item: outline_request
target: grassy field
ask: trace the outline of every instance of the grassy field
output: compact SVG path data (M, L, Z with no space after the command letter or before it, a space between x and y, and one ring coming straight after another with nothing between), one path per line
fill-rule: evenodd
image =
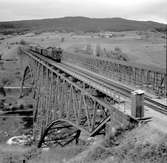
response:
M30 34L12 37L1 41L0 47L1 51L1 55L6 58L12 54L14 57L15 49L20 40L23 39L30 43L34 43L39 44L44 47L53 46L58 46L62 47L66 51L75 52L76 50L81 51L86 49L89 44L93 51L98 44L102 50L104 49L109 52L113 49L118 48L129 57L132 62L139 63L143 63L149 65L153 65L165 68L166 66L166 60L165 39L163 33L147 31L127 31L123 32L113 32L113 38L105 38L99 37L95 34L91 34L77 35L73 33L42 33L38 35Z

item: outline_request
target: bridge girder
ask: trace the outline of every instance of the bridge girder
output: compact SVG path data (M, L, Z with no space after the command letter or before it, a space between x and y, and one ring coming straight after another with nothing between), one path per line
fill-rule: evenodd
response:
M167 95L167 78L166 69L146 65L122 61L107 59L109 58L103 58L91 56L84 55L80 55L68 53L64 53L64 61L65 61L76 64L80 67L82 67L96 73L106 77L109 78L113 79L122 83L125 84L132 86L136 86L141 89L145 90L145 91L156 95L162 97L166 97Z
M26 68L24 74L30 70L31 70L33 79L33 87L34 97L36 101L34 108L34 123L33 132L35 141L41 141L41 135L45 135L46 131L49 125L60 119L68 121L81 131L86 132L89 136L93 136L102 131L104 132L105 125L107 121L114 121L119 127L126 128L131 122L131 117L130 117L117 109L112 105L116 102L112 98L106 102L95 96L90 92L91 87L87 84L82 81L80 81L74 77L63 71L58 68L51 66L46 62L39 59L35 57L29 56L29 61L31 68ZM26 74L22 76L25 78ZM89 89L84 89L87 87Z

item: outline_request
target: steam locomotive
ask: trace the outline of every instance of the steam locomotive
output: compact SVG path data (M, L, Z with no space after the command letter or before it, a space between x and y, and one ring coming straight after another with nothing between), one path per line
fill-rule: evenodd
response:
M39 46L30 46L30 51L34 52L49 58L55 60L57 62L61 62L62 56L62 52L63 52L62 48L50 47L49 47L45 49Z

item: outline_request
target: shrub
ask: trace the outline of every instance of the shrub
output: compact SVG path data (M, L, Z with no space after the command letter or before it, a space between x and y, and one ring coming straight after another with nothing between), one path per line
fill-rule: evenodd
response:
M0 82L0 84L1 82L3 86L8 85L9 85L14 81L14 77L9 74L8 74L4 76L3 77Z
M115 47L114 50L119 53L123 52L122 51L119 47Z
M21 39L20 44L22 45L26 45L27 44L25 40Z
M63 36L61 39L62 44L65 40L65 38Z
M166 39L166 38L165 34L164 36L161 36L161 38Z

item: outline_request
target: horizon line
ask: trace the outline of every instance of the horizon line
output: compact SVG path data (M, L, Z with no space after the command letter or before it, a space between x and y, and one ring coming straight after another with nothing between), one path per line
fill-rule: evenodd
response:
M142 19L144 20L133 19L121 17L94 17L80 16L63 16L59 17L53 17L39 18L25 19L19 19L9 20L1 21L0 19L0 23L13 22L25 21L38 20L54 19L69 18L67 17L74 18L78 17L82 18L97 19L112 19L117 18L129 20L135 21L146 22L154 22L162 24L167 25L167 22L165 22L153 20L147 19L149 20Z

